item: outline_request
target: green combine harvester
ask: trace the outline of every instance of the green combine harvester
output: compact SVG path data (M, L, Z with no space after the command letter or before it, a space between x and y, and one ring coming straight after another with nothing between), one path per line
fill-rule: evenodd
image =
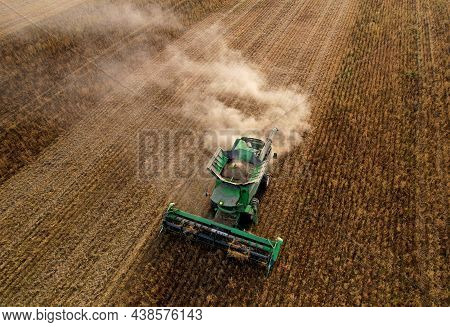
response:
M269 275L279 255L283 240L279 238L272 240L257 236L245 230L258 223L258 211L259 201L257 197L268 187L270 179L269 172L269 162L272 157L272 144L273 138L278 130L274 128L265 142L256 138L242 137L236 140L231 150L225 151L219 147L206 167L216 179L214 189L211 195L211 209L209 218L200 217L181 210L175 207L174 203L170 204L163 216L161 231L165 230L186 235L190 235L199 240L226 250L229 255L241 259L249 259L264 265Z

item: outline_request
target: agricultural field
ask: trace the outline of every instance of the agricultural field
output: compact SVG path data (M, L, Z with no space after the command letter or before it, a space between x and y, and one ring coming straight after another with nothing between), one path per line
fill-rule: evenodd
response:
M185 0L13 1L0 1L0 306L448 306L448 74L447 70L449 17L447 0ZM271 275L266 278L260 267L228 258L225 252L159 232L161 217L170 201L195 214L204 214L209 205L205 193L213 183L203 169L214 151L205 140L205 134L221 135L223 129L267 131L275 126L295 139L278 145L280 152L272 167L271 184L261 200L259 224L251 231L264 237L285 239L281 255Z

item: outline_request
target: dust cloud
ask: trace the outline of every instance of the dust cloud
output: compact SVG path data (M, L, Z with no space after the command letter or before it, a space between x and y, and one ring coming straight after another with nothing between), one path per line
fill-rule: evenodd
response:
M171 45L166 48L157 68L152 63L146 69L153 76L152 80L164 87L181 87L189 83L188 91L182 93L183 103L181 110L182 114L201 123L207 129L216 133L208 133L209 137L207 144L215 143L221 146L229 145L230 140L242 135L259 137L263 137L274 127L278 128L282 137L282 142L278 136L277 149L281 152L288 151L290 147L301 142L304 134L309 128L308 120L310 115L310 108L306 96L293 86L287 88L283 87L270 86L266 76L257 66L249 62L240 52L229 47L224 36L223 29L220 25L215 25L197 34L193 42L185 48Z
M135 88L132 83L138 74L150 83L172 91L181 99L181 106L176 108L160 108L175 114L180 114L201 124L208 137L205 143L209 149L218 146L228 146L237 137L245 135L263 138L273 127L277 127L280 132L274 143L280 153L288 150L301 142L304 134L309 128L310 107L306 96L295 86L284 87L270 84L263 71L240 53L228 45L225 35L225 28L215 23L204 30L198 31L186 42L167 42L163 50L154 56L141 51L129 53L123 61L108 64L105 70L109 71L128 88L122 88L122 93ZM179 20L169 11L153 5L151 14L142 12L129 5L123 7L109 6L98 9L100 13L104 13L104 19L96 23L100 25L107 21L134 27L150 19L161 26L173 29L179 28ZM126 69L127 61L139 62L139 68L132 72Z

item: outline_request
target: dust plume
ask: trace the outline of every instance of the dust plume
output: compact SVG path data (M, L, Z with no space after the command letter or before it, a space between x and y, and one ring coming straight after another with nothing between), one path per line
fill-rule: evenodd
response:
M154 80L164 86L181 86L189 81L193 81L188 91L183 96L182 114L201 123L205 129L210 129L216 131L215 142L222 146L224 142L229 143L230 133L223 130L232 130L233 137L244 135L262 137L273 127L278 127L282 134L283 144L278 143L278 150L288 151L290 147L301 142L304 132L309 129L308 121L310 114L310 110L306 96L293 86L287 88L270 86L264 73L256 66L252 64L238 51L230 48L227 44L220 26L215 25L198 34L194 42L186 49L170 46L165 50L164 59Z
M224 28L216 24L193 35L189 42L171 42L156 56L145 56L141 52L128 55L132 60L141 62L140 68L133 73L122 71L123 63L115 63L106 68L109 71L114 71L114 76L128 87L121 91L135 90L133 83L137 74L144 76L146 80L172 92L181 99L181 106L161 109L171 111L171 115L181 114L189 119L199 122L208 136L206 144L210 150L218 146L229 146L233 139L243 135L263 138L275 126L281 131L275 141L276 151L283 152L302 142L304 133L309 129L308 120L311 113L306 96L294 85L287 87L270 85L268 79L258 66L254 65L237 50L231 48L227 43L224 33Z

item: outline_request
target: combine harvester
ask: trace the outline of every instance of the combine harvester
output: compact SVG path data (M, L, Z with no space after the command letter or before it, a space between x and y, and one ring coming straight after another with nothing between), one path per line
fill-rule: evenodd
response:
M257 236L244 230L258 223L258 211L259 201L256 196L266 189L269 184L269 162L272 156L272 140L278 130L274 128L265 142L256 138L242 137L236 140L231 150L225 151L219 147L206 167L216 179L214 189L211 196L211 211L209 219L194 215L176 208L174 203L170 204L163 216L161 231L165 230L186 235L190 235L199 240L226 250L229 255L234 257L253 260L264 265L268 276L271 271L279 255L283 240L279 238L272 240ZM276 153L272 157L276 158Z

